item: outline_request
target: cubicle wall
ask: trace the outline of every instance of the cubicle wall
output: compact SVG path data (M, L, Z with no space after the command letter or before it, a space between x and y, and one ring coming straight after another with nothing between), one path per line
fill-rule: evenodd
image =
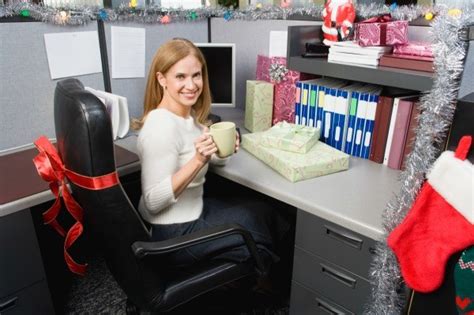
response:
M32 143L41 134L55 138L53 116L53 96L56 79L51 81L44 43L44 33L71 32L97 30L97 23L93 22L85 26L59 26L38 22L28 22L24 23L0 23L0 104L1 108L0 123L0 151ZM256 61L257 54L268 54L270 30L287 30L288 25L317 24L321 22L274 20L262 20L254 21L234 20L226 21L222 18L212 18L210 31L211 42L235 43L237 63L236 70L236 102L238 107L243 109L245 105L245 81L255 79ZM196 22L172 23L165 25L130 23L106 23L105 28L109 65L111 69L110 26L140 27L146 30L145 78L111 79L112 92L128 97L130 117L139 117L142 112L145 81L151 60L157 48L168 39L175 37L183 37L198 42L208 42L208 20ZM78 77L84 84L99 89L104 89L102 72ZM414 40L426 38L426 27L410 27L410 39ZM465 94L473 88L461 86L461 94ZM464 76L472 76L471 71L465 71ZM470 70L472 65L468 64L465 70Z
M57 80L51 80L46 54L44 40L44 34L49 33L87 31L97 30L97 23L91 23L85 26L74 27L70 26L64 27L38 22L26 22L22 23L0 23L0 106L1 110L0 119L0 151L14 147L32 143L40 134L55 138L53 108L53 100L54 90ZM103 89L103 82L102 73L98 73L79 77L84 84Z
M243 109L245 106L246 80L255 80L256 72L256 56L259 54L268 55L269 47L269 37L270 31L286 31L288 26L293 25L302 25L321 24L321 22L299 21L275 20L260 20L254 21L234 20L226 21L222 18L213 18L211 21L211 42L236 43L236 103L238 107Z
M167 25L162 25L154 24L150 25L135 23L107 23L105 26L105 32L106 36L108 57L110 74L112 69L111 48L111 26L145 28L146 37L145 70L145 78L116 79L111 79L111 87L113 93L127 97L129 106L130 117L139 117L143 111L143 105L144 91L149 68L153 57L158 47L168 40L174 37L183 37L195 42L208 42L208 24L206 19L206 21L182 23L171 23Z
M44 33L73 32L97 30L97 23L93 22L85 26L59 26L38 22L28 22L24 23L0 23L0 104L2 112L0 116L0 151L30 144L41 134L54 138L53 95L57 80L51 80L44 43ZM255 79L256 58L257 54L268 54L269 32L273 30L286 30L288 25L308 24L317 22L270 20L249 21L237 20L226 21L222 18L212 18L211 23L211 42L236 42L237 51L236 82L237 86L236 101L238 107L245 108L245 82L249 79ZM171 23L167 25L150 25L135 23L106 23L105 27L109 64L111 68L110 26L138 27L146 29L146 60L145 77L148 71L151 60L157 48L168 39L175 37L183 37L198 42L208 42L208 24L207 20L198 22ZM142 114L144 86L146 78L135 78L131 79L111 79L112 92L128 97L131 118ZM78 77L85 85L98 89L104 89L102 72Z

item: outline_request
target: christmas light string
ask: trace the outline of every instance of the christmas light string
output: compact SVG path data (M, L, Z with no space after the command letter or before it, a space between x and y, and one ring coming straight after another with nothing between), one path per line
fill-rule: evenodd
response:
M287 19L294 16L310 17L320 21L322 17L323 5L312 5L301 7L283 7L272 5L252 5L242 9L235 9L223 7L205 7L194 9L169 9L158 6L136 7L136 0L132 0L127 4L123 4L116 8L102 8L98 6L89 6L71 5L60 7L54 7L26 2L21 2L0 6L0 18L16 16L30 17L36 20L48 23L62 25L84 25L98 19L108 22L130 22L150 24L168 24L172 22L187 22L198 21L212 17L223 17L226 21L237 20L256 20ZM435 16L440 9L440 6L389 6L377 4L356 5L357 16L362 19L389 13L396 19L410 21L428 14Z

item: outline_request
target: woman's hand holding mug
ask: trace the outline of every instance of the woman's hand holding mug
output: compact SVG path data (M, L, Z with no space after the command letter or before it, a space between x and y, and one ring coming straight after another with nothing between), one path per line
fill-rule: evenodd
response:
M195 157L200 163L205 164L209 161L212 155L218 151L218 149L211 136L207 127L205 127L204 130L203 134L197 138L194 142L196 152Z

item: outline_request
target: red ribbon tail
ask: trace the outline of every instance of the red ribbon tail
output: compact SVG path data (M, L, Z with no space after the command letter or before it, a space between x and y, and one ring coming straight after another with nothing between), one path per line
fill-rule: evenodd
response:
M119 184L119 180L116 171L100 176L91 177L82 175L66 169L55 147L45 136L40 136L34 143L40 153L33 159L33 161L40 177L49 183L50 188L56 199L53 205L47 211L43 213L43 219L45 223L51 225L61 236L65 237L64 248L64 256L69 269L73 272L80 275L84 275L86 270L86 264L79 264L69 255L68 250L83 232L83 210L80 205L76 202L68 188L65 177L68 178L69 182L89 190L99 190L108 188ZM68 211L76 221L66 234L64 229L57 220L57 217L61 208L61 193L63 198L65 206Z
M63 181L62 187L62 191L63 199L65 203L67 209L72 216L73 216L76 221L81 222L83 221L83 210L80 206L74 199L71 194L66 184Z
M48 210L43 213L43 219L44 223L49 225L52 226L63 238L66 234L66 233L62 226L58 223L56 219L59 213L61 206L60 199L58 195L54 203Z
M76 222L70 229L67 234L64 245L64 257L67 265L70 271L79 275L84 276L87 268L87 264L79 264L72 258L68 252L68 250L75 242L80 236L83 232L83 226L80 222Z
M51 221L47 224L49 225L55 229L58 233L59 234L63 237L67 236L66 235L66 233L63 227L59 224L57 220L52 220L54 221Z

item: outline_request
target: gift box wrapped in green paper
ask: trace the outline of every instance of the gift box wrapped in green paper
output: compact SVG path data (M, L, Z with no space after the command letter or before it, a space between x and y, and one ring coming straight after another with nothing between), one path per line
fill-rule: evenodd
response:
M297 153L307 153L318 141L320 136L320 132L319 128L305 126L284 122L279 122L271 128L261 135L261 144L264 146Z

